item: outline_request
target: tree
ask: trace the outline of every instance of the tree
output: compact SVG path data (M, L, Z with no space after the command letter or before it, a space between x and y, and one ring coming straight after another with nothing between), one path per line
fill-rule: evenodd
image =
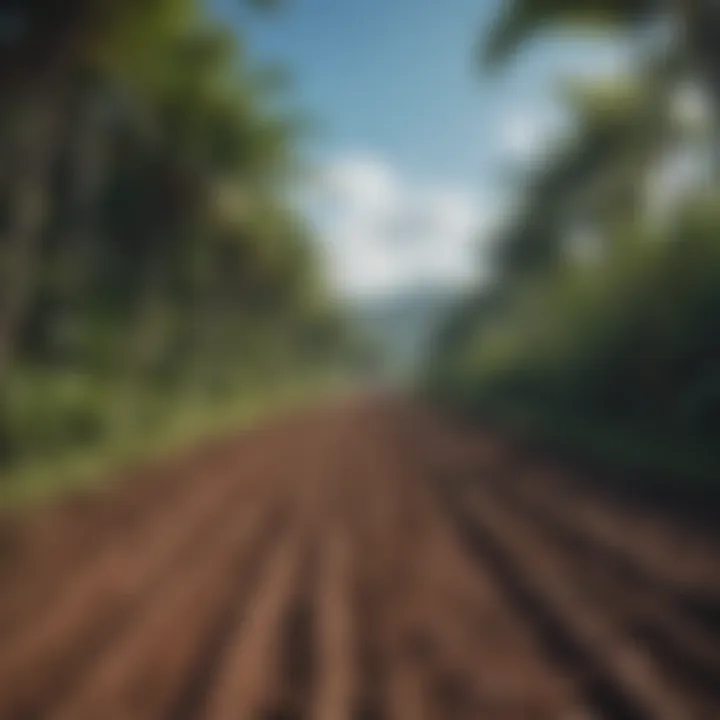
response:
M706 83L716 104L720 103L720 5L713 0L586 0L579 2L572 0L506 0L499 19L492 27L483 44L483 54L487 62L492 65L504 60L526 40L549 27L598 27L610 30L632 30L659 22L666 18L675 19L677 40Z
M523 43L539 32L554 26L568 27L589 26L614 29L619 27L626 28L651 21L665 4L662 0L588 0L579 3L572 0L505 0L499 19L491 28L483 44L483 54L487 62L492 64L503 61Z
M601 244L604 254L612 251L614 242L626 236L625 229L641 221L645 212L648 182L658 160L679 142L682 132L673 121L671 110L674 68L664 62L650 68L641 76L634 79L570 86L564 94L572 119L572 130L538 163L519 177L520 193L519 208L502 230L495 244L496 270L509 281L523 281L533 274L550 272L564 262L573 233L579 229L592 233Z
M99 86L126 99L134 115L152 134L153 122L152 98L165 82L169 47L201 21L200 0L6 0L0 12L0 23L5 30L0 41L0 66L4 69L0 83L0 105L11 108L8 131L3 136L7 195L5 218L0 230L2 269L0 297L0 386L4 383L37 283L36 263L40 240L50 217L49 185L73 115L79 78L100 78ZM90 125L77 154L74 243L91 234L90 209L100 178L102 131L96 127L93 91L81 97ZM246 0L260 9L269 9L274 3Z
M184 0L152 0L148 2L108 0L97 2L90 0L13 0L1 11L4 22L16 28L0 47L0 64L4 69L0 90L0 101L13 107L15 115L9 145L12 149L9 163L11 179L3 237L3 282L0 297L0 385L4 381L15 350L16 341L33 295L40 238L48 219L50 179L62 145L64 127L70 115L72 89L78 76L112 71L112 61L128 36L129 28L154 27L166 22L166 29L177 29L186 21L188 3Z
M0 80L0 257L7 282L0 287L0 380L6 402L0 408L0 445L4 451L58 447L112 431L117 418L137 423L140 412L179 402L180 396L220 388L224 397L267 376L271 368L286 374L307 356L312 337L321 337L323 347L313 357L322 364L341 343L340 323L319 276L309 229L292 208L286 191L300 169L294 149L298 128L295 118L277 109L278 71L250 66L239 38L212 21L201 0L103 0L98 1L17 0L20 33L0 52L13 70ZM52 129L40 144L37 129ZM83 398L65 388L86 388ZM72 330L57 336L58 327Z

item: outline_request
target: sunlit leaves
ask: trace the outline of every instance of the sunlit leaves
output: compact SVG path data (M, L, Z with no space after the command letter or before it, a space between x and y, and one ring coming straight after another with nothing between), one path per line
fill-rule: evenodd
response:
M504 60L524 42L539 31L545 31L555 26L601 28L634 27L640 22L654 19L666 9L663 0L585 0L580 3L575 0L505 0L498 19L482 42L482 56L487 63L494 64Z

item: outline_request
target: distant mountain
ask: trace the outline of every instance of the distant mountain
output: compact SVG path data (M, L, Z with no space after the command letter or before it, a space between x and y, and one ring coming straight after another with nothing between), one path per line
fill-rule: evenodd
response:
M461 292L440 288L427 287L408 290L391 295L356 301L350 309L359 330L380 352L384 372L395 378L409 377L420 369L427 357L429 343L440 324L461 298Z

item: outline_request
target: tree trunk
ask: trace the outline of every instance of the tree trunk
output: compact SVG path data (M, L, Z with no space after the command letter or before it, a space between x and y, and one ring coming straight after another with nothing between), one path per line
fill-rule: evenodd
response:
M58 248L58 274L53 294L55 307L53 312L52 345L61 351L68 350L70 330L73 323L83 311L83 302L93 260L93 243L98 225L97 219L99 202L102 191L106 156L106 126L102 101L95 86L82 86L75 116L76 121L72 129L70 162L72 171L69 181L71 185L68 201L70 216L67 229Z
M118 392L112 411L113 423L118 431L123 432L130 430L136 417L137 405L143 394L148 374L166 339L167 329L165 313L168 282L165 253L155 252L146 261L134 315L130 323L128 334L123 338L118 351L118 360L123 364L118 369Z
M720 5L714 0L675 0L675 6L682 24L688 51L701 76L711 98L714 123L718 124L720 108ZM720 152L720 146L717 137L714 142L716 153Z
M7 223L0 241L2 283L0 287L0 388L5 382L16 352L19 335L33 296L36 281L38 258L42 236L47 220L52 170L57 156L59 127L62 114L59 93L45 87L36 89L22 101L10 159L9 176L10 183Z

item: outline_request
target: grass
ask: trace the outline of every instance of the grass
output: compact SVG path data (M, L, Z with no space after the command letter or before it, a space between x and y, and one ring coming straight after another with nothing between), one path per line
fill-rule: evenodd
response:
M272 387L256 388L221 402L195 399L173 407L172 413L150 427L133 428L121 433L117 432L89 448L23 462L0 478L0 510L19 511L72 494L99 491L126 471L150 462L158 462L186 448L231 431L249 427L274 415L307 405L321 397L331 397L345 393L352 387L344 376L322 374L317 377L307 377L278 383Z

